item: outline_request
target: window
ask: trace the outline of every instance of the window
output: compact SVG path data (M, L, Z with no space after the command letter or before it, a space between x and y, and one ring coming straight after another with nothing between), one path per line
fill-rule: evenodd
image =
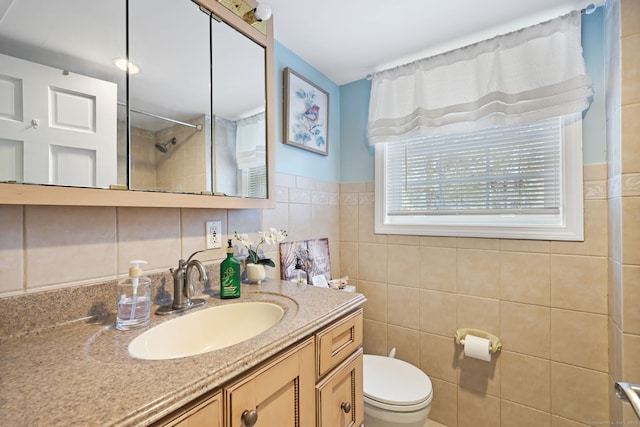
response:
M241 194L246 197L265 198L267 197L267 185L266 166L258 166L240 170L241 180L243 186Z
M464 134L419 138L400 142L376 144L376 192L375 229L376 233L395 234L560 240L583 240L582 155L581 113L568 115L515 126L491 128Z

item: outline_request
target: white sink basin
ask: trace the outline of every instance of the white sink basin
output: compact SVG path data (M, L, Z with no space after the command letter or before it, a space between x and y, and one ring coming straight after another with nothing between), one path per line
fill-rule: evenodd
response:
M266 302L243 302L212 307L184 315L180 317L155 326L137 337L129 344L128 349L132 356L139 359L155 360L170 359L192 356L234 345L258 335L280 322L284 314L284 309L275 304Z

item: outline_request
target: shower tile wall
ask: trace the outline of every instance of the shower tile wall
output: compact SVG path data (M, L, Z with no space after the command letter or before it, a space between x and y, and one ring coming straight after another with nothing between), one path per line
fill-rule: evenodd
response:
M368 296L365 308L365 353L385 354L396 346L398 357L419 366L430 375L434 386L434 398L430 418L451 427L544 426L584 426L609 420L607 270L607 233L606 164L585 165L585 243L381 235L373 234L373 183L342 184L340 220L341 240L341 271L356 281L359 291ZM483 329L502 337L504 351L490 363L462 358L460 347L454 344L453 335L460 326Z

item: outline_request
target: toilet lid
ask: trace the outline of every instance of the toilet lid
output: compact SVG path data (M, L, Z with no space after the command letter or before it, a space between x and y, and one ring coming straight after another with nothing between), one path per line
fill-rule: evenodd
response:
M399 406L414 406L422 403L427 404L431 401L432 387L430 379L423 371L411 364L401 360L384 356L370 355L364 355L363 370L363 386L365 398L388 405Z

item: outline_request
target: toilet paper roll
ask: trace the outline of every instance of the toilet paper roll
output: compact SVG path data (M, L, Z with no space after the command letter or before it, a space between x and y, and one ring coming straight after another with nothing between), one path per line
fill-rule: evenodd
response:
M464 340L464 349L465 357L470 357L489 362L491 361L490 344L490 339L483 338L467 334Z

